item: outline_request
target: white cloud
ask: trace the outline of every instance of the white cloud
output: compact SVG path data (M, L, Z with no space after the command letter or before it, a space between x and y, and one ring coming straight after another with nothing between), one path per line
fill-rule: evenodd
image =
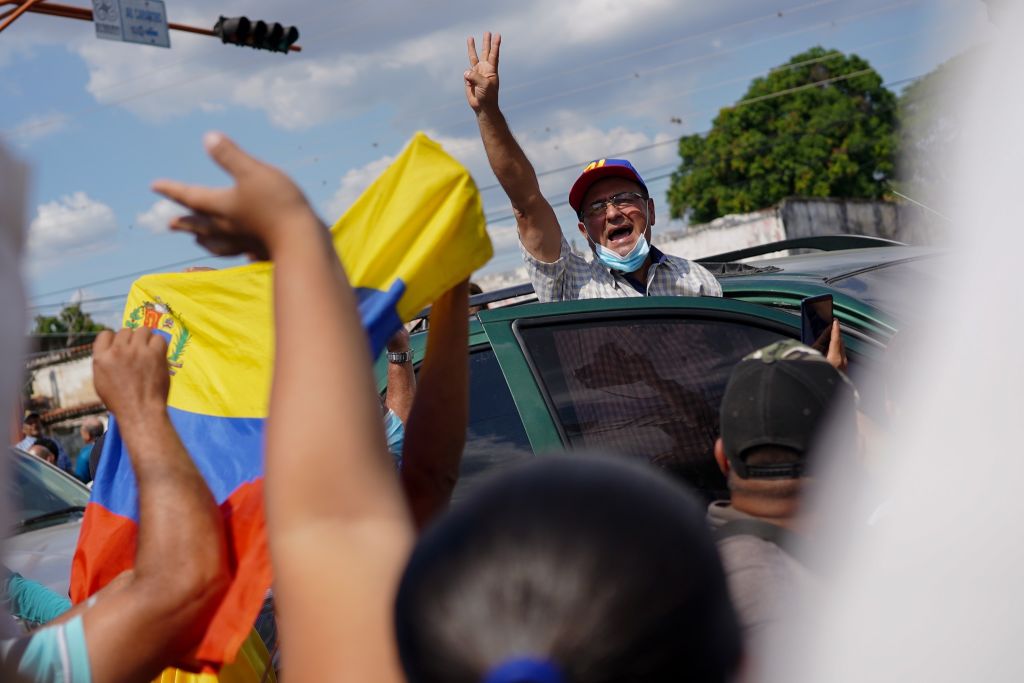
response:
M495 252L503 251L511 247L517 247L519 240L517 226L513 223L509 224L488 225L488 233L491 239Z
M663 169L677 160L673 136L667 133L652 135L622 127L603 129L587 123L580 115L562 112L554 116L548 131L519 136L519 141L536 169L567 168L564 172L548 174L540 178L542 191L555 206L566 199L570 185L587 161L659 143L667 143L627 155L643 175L649 169ZM496 188L483 193L485 214L497 220L487 225L495 252L495 258L484 270L490 273L507 271L520 265L517 230L511 216L511 207L502 189ZM394 156L384 156L342 175L334 195L325 203L325 213L330 221L336 220L351 204L394 160ZM469 170L479 187L487 187L496 182L490 170L479 135L460 137L439 135L428 131L428 135ZM559 208L567 238L571 241L576 237L576 224L570 209Z
M557 30L563 42L572 45L601 43L611 39L621 39L625 30L635 30L650 21L657 21L663 13L680 10L677 3L667 0L636 0L626 3L609 0L576 0L547 6L549 17L543 22L544 26Z
M453 0L440 11L433 5L412 2L368 3L339 12L318 3L289 6L289 22L301 26L303 53L283 55L225 46L210 38L175 32L172 36L173 50L151 49L82 37L71 46L84 59L89 70L88 92L100 103L123 106L146 119L157 121L195 111L217 111L220 107L235 105L265 111L272 124L285 129L301 129L360 113L384 103L402 116L420 118L425 108L436 109L440 97L447 103L461 97L460 76L466 65L464 38L489 25L501 31L520 68L550 73L553 66L600 61L630 52L625 46L664 43L669 28L710 13L704 3L688 3L682 7L672 0L637 0L627 5L606 0L530 0L495 11L464 0ZM209 9L197 0L176 1L172 20L199 25L210 24ZM279 4L258 1L221 9L253 17L278 15Z
M332 223L338 219L376 178L391 164L395 157L391 156L385 156L358 168L351 169L341 178L338 188L324 206L327 223Z
M167 199L159 199L147 210L135 215L135 224L157 234L162 234L167 232L170 220L188 213L183 207Z
M36 216L30 224L28 244L31 252L43 258L54 256L71 248L80 248L92 245L101 245L106 241L114 238L117 231L117 222L113 209L107 205L90 197L84 192L78 191L54 201L38 205Z
M0 133L5 138L22 147L26 147L34 142L66 130L72 119L66 114L59 112L52 112L47 114L39 114L28 117L10 128Z
M554 204L564 199L575 176L587 162L594 159L615 155L628 157L641 172L676 160L676 148L671 142L675 138L666 132L652 135L620 126L604 129L589 123L585 117L571 112L558 112L551 115L550 124L545 131L521 133L517 138L534 167L539 171L569 167L563 171L544 175L539 178L542 191ZM466 165L480 186L488 186L496 182L490 171L479 135L468 137L435 137L449 153ZM496 189L485 195L491 206L487 210L508 209L507 200L501 189ZM666 143L636 152L630 152L656 143Z

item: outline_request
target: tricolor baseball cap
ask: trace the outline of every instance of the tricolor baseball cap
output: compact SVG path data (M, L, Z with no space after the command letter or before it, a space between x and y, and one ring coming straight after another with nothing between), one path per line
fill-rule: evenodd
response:
M569 194L569 203L576 213L579 214L584 196L591 185L604 178L611 177L622 177L637 183L643 188L644 194L648 194L647 187L640 174L629 161L622 159L598 159L587 165L573 185Z

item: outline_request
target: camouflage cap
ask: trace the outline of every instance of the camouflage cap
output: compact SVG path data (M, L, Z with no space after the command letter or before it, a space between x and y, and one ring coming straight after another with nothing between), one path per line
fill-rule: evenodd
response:
M788 339L769 344L744 356L742 360L761 360L768 362L783 360L807 360L827 362L827 360L819 351L796 340Z
M803 475L808 451L826 415L840 420L847 426L855 422L857 396L852 384L844 374L834 368L820 352L792 339L774 343L745 356L733 370L721 404L720 423L723 445L731 466L741 478L795 478ZM773 445L791 450L796 456L794 463L751 466L745 459L754 448Z

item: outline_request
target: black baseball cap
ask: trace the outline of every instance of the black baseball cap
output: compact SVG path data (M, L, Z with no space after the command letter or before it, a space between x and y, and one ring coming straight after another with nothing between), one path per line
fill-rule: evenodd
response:
M808 452L827 416L848 428L855 427L857 394L848 378L834 367L816 350L788 339L771 345L746 356L734 369L722 400L720 415L720 428L725 453L732 468L743 479L788 479L803 476ZM792 450L796 461L776 464L748 465L746 460L752 448L773 446Z

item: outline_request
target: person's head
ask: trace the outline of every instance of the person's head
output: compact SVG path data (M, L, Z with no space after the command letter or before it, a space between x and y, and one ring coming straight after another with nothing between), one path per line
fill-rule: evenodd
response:
M84 443L93 443L103 434L104 430L102 422L96 418L89 418L84 420L80 427L80 435Z
M477 284L471 281L468 286L470 296L478 295L483 293L482 288ZM469 306L469 314L474 315L482 310L488 310L489 306L486 304L474 305Z
M31 412L26 415L22 424L22 429L24 436L37 438L42 435L42 423L40 415L37 413Z
M45 437L38 437L34 444L29 447L29 452L34 455L52 464L56 464L59 448L55 442Z
M615 681L726 681L735 674L740 655L740 636L717 553L705 521L703 508L686 490L649 467L602 457L559 456L539 459L512 469L481 486L422 536L402 577L396 603L396 627L400 658L409 682L477 683L504 666L526 659L526 666L553 667L567 683L599 683ZM545 681L551 678L515 679Z
M857 393L847 378L815 350L794 341L776 342L747 356L734 368L724 393L720 413L720 436L715 445L715 457L727 479L735 505L738 497L775 500L795 499L801 492L820 430L826 424L842 429L844 434L855 433Z
M579 230L591 245L599 245L614 252L620 256L627 256L641 239L650 240L650 229L655 223L654 203L642 178L629 161L618 159L602 159L593 162L585 168L570 190L569 201L579 220Z

